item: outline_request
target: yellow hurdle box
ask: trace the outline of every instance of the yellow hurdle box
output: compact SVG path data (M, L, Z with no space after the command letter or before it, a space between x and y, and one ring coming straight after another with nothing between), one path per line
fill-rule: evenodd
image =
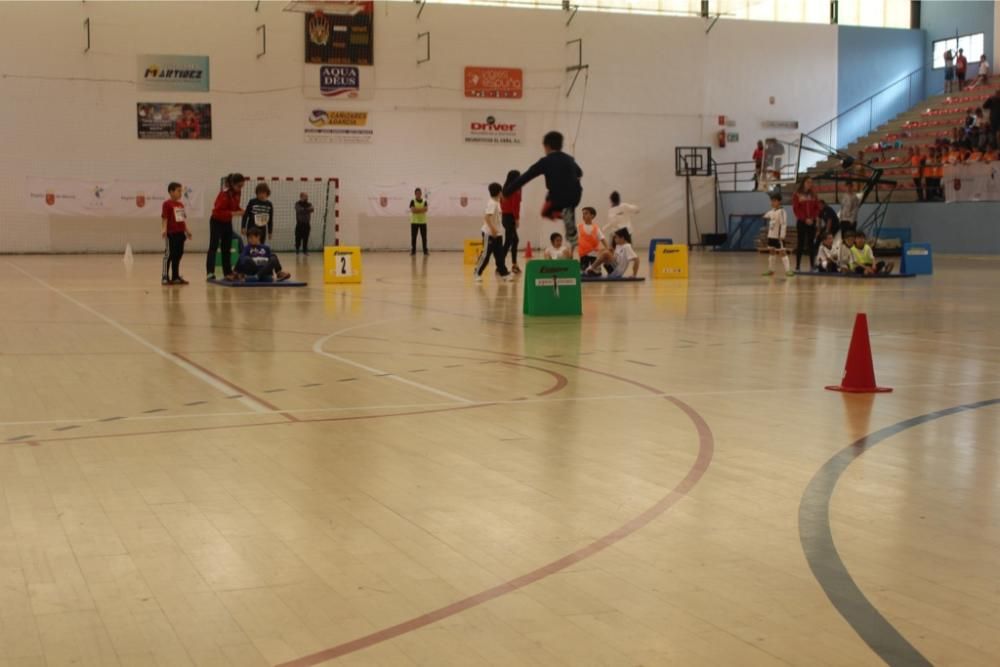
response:
M478 239L466 239L464 242L464 265L474 265L482 252L484 246L482 238Z
M332 284L362 283L362 270L361 251L360 247L338 246L324 248L324 283Z
M688 247L684 245L657 245L655 254L652 278L684 279L688 278Z

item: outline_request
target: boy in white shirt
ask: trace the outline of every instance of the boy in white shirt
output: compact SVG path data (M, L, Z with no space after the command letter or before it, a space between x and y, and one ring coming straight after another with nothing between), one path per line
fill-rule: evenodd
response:
M569 246L564 245L562 234L557 232L550 235L551 246L546 248L543 254L545 259L549 260L564 259L572 259L571 250Z
M847 230L842 233L841 242L838 249L837 255L839 272L844 273L851 273L851 268L850 266L853 260L853 254L851 249L854 243L855 233L853 230Z
M819 247L817 259L817 271L824 273L837 273L839 270L839 248L834 246L834 235L828 232L824 237Z
M500 196L503 188L499 183L493 182L488 187L490 197L484 212L484 223L481 228L484 241L484 248L478 259L475 269L475 282L481 282L483 273L492 256L495 260L497 271L503 281L509 281L511 278L505 262L501 221L501 215Z
M597 258L585 273L589 275L600 275L602 265L609 265L613 267L608 276L612 279L625 277L626 271L631 267L631 277L636 277L640 260L631 245L631 234L623 228L616 231L613 238L614 244L614 250L605 249L599 252Z
M782 205L782 198L778 192L770 196L771 209L762 216L768 221L767 243L769 248L768 261L768 270L762 275L769 276L774 275L774 259L776 255L780 255L786 276L795 276L790 267L790 262L784 245L787 229L787 215Z
M612 234L619 229L627 229L631 235L633 232L632 215L640 213L640 208L632 204L622 202L620 195L617 191L613 191L610 196L611 207L608 212L607 218L608 223L603 230L609 234Z

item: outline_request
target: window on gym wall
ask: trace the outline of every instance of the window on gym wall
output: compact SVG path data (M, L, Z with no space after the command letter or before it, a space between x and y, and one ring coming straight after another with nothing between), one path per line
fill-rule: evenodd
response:
M709 11L712 16L719 15L727 19L829 24L830 20L830 2L826 0L709 0ZM910 26L910 0L839 0L839 24L844 25L905 28ZM701 0L569 0L570 5L584 11L599 11L689 16L699 16L702 8ZM427 0L435 3L527 7L545 9L562 9L563 0Z
M945 68L944 55L949 48L956 57L958 50L962 48L969 63L977 62L984 51L984 33L975 33L977 34L964 35L933 42L933 69Z

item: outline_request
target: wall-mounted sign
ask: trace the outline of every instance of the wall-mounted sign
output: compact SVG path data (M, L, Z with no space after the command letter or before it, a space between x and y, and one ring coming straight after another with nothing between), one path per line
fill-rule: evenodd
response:
M212 138L212 117L210 104L192 103L168 103L138 102L137 107L137 131L139 139L163 139L206 140Z
M371 143L374 133L371 124L371 115L366 111L349 111L314 109L308 112L304 129L305 141L309 143Z
M790 121L767 120L762 122L762 127L768 128L787 129L798 129L799 125L798 121L788 120Z
M205 92L209 91L209 58L205 56L165 55L137 55L137 72L136 87L141 90L159 90Z
M465 67L464 76L464 89L466 97L481 98L518 99L523 98L523 70L518 68L470 67Z
M304 81L303 92L306 97L321 99L351 100L362 99L372 99L374 92L374 67L363 67L351 65L306 65L304 69Z
M492 112L464 111L462 115L463 129L463 136L465 144L504 145L518 146L522 144L526 115L522 112L497 111Z

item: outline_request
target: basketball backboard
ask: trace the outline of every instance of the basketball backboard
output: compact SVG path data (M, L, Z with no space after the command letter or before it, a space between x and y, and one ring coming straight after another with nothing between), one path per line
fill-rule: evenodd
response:
M680 176L711 176L713 172L713 164L710 146L677 146L675 150L675 175Z

